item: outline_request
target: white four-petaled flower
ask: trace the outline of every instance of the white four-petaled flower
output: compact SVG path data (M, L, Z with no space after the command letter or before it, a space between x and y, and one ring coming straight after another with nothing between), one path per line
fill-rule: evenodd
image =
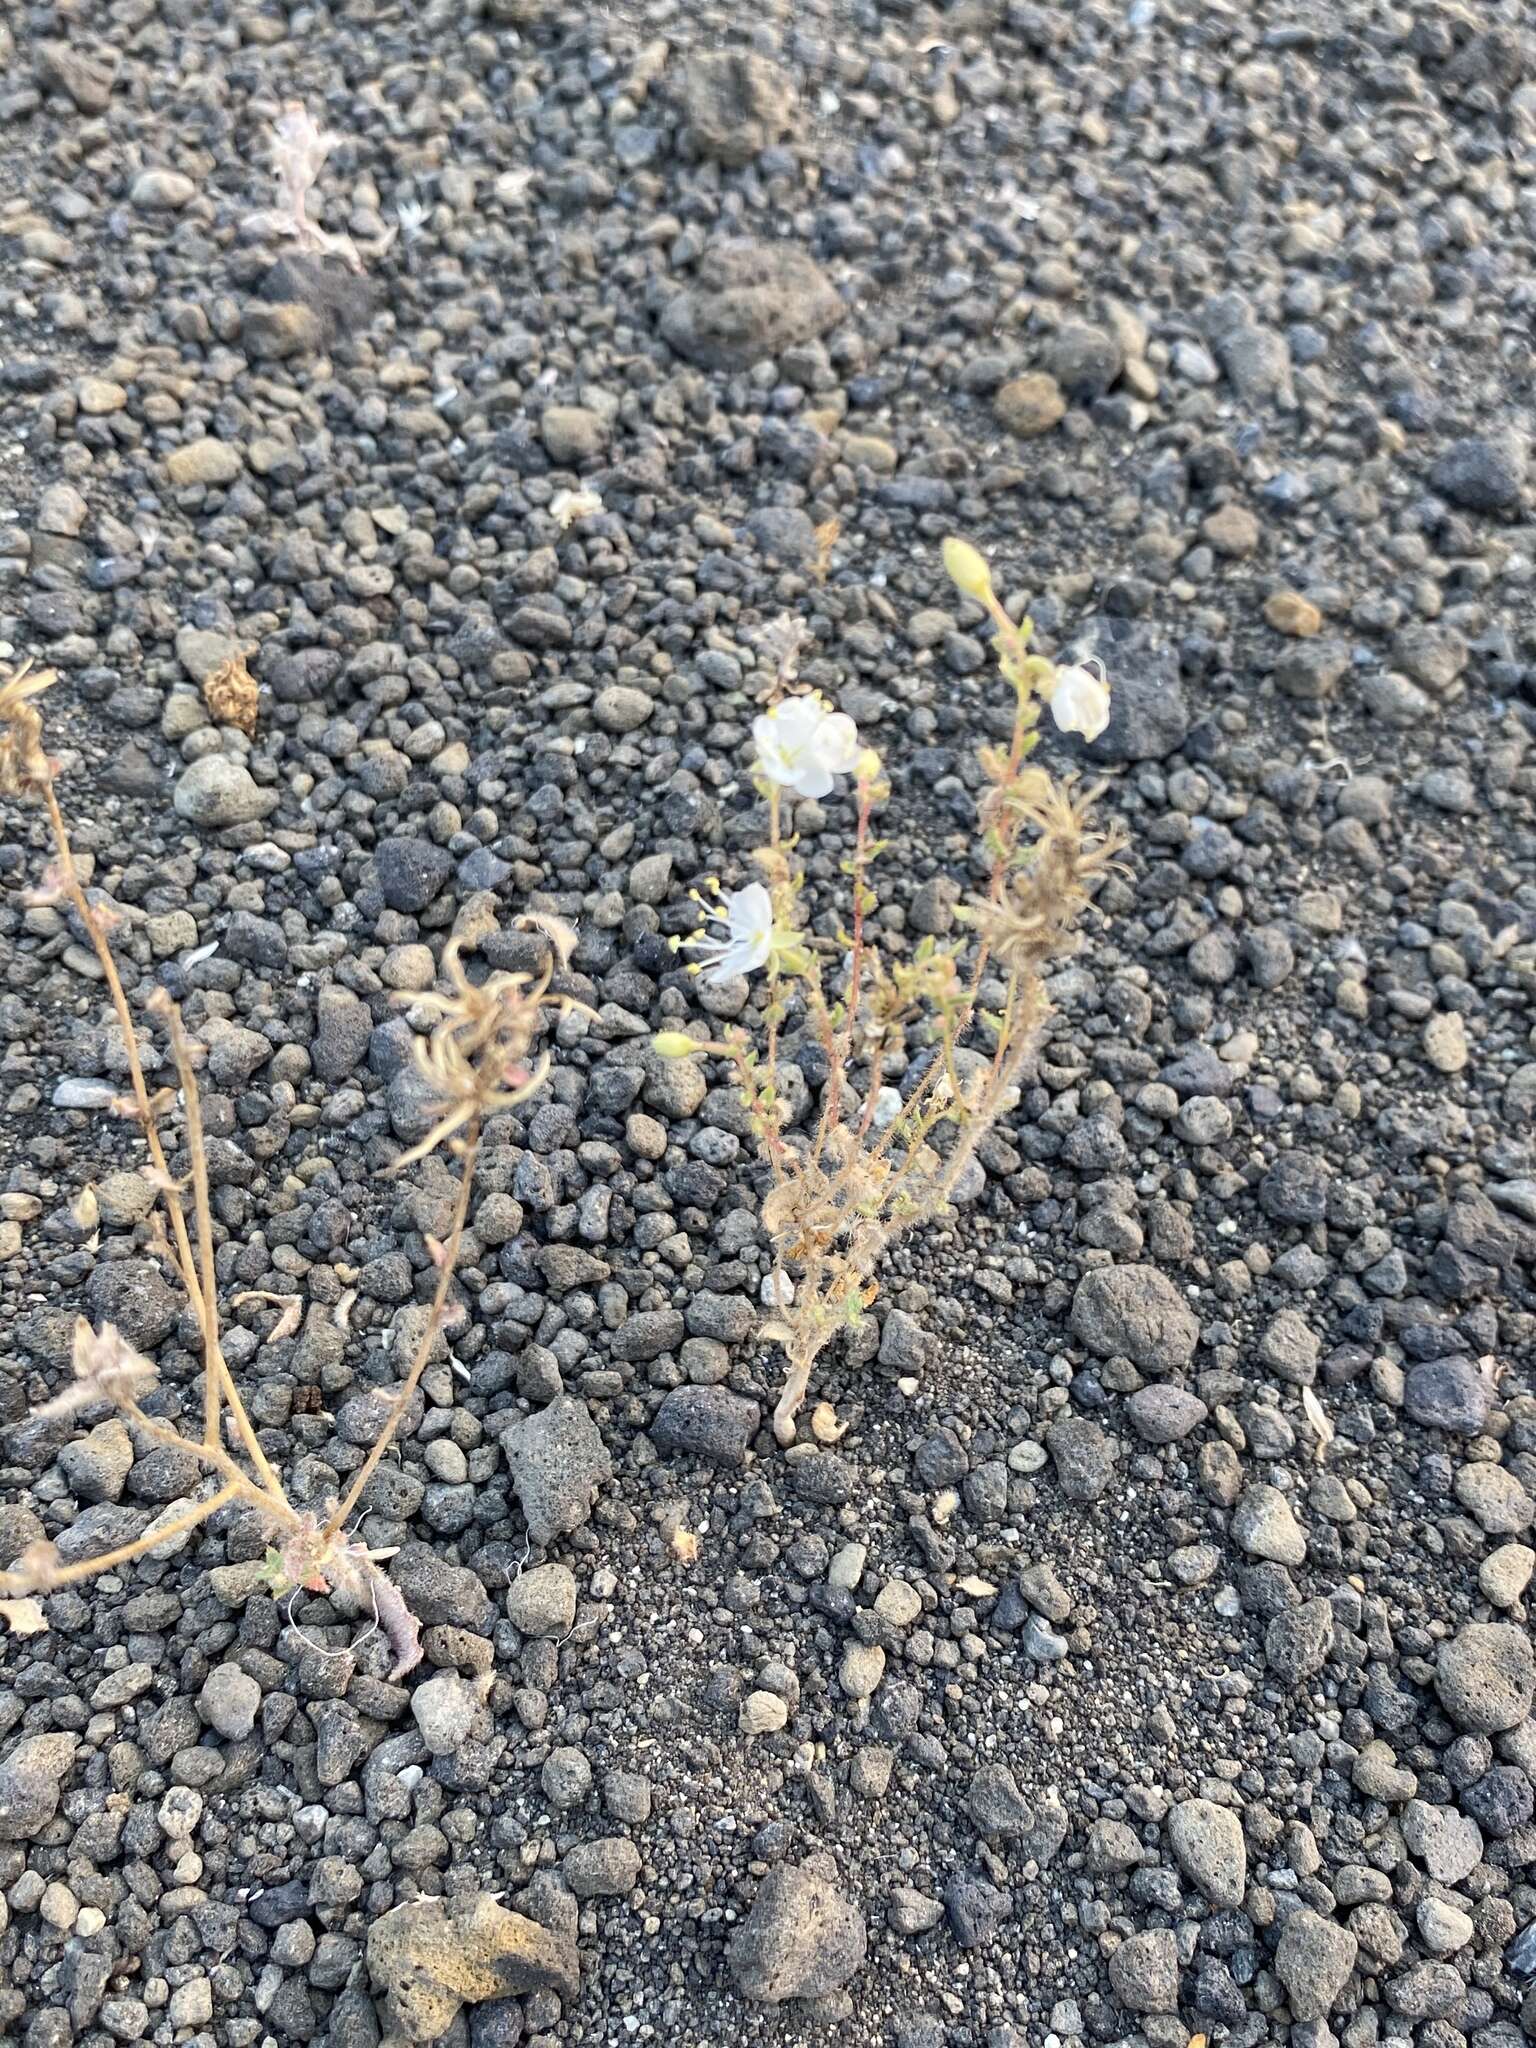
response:
M768 888L760 883L754 883L722 895L720 909L707 912L709 918L724 929L719 933L702 932L692 943L700 952L705 981L714 986L762 967L771 955L773 932L773 906Z
M1088 741L1098 738L1108 725L1110 713L1109 686L1098 663L1094 662L1057 668L1049 700L1053 720L1059 730L1081 734Z
M769 781L803 798L820 798L830 793L836 776L852 772L859 755L858 735L853 720L845 714L831 711L817 695L798 695L783 700L753 722L753 736L757 749L757 765Z

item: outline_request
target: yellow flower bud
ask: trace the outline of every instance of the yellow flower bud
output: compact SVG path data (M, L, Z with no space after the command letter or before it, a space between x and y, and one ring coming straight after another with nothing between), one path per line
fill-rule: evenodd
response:
M664 1030L654 1035L652 1045L657 1054L664 1058L683 1058L699 1052L701 1048L697 1042L682 1031Z
M984 558L974 546L956 537L948 537L942 544L942 557L945 569L951 580L962 594L985 604L992 594L992 582L989 568Z
M859 784L873 784L880 779L882 772L882 763L878 752L872 748L866 747L860 751L855 764L855 777Z

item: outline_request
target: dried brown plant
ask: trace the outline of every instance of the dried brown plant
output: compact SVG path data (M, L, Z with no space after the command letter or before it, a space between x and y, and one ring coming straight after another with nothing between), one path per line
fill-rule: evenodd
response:
M385 1410L378 1435L343 1496L320 1515L293 1505L257 1434L221 1349L207 1161L196 1068L202 1050L188 1037L178 1006L161 990L145 1006L166 1031L177 1076L188 1168L185 1181L173 1177L161 1129L176 1100L171 1090L151 1092L144 1073L131 1009L109 941L110 920L82 886L57 790L58 766L45 752L36 700L55 678L24 665L0 684L0 793L42 802L55 845L48 894L68 902L87 934L106 984L128 1062L131 1090L120 1107L139 1126L149 1157L142 1170L159 1197L158 1238L200 1324L204 1367L202 1427L194 1436L145 1408L157 1385L157 1369L113 1328L77 1320L72 1353L73 1377L34 1414L61 1418L106 1405L125 1415L142 1435L190 1454L208 1473L208 1487L179 1512L153 1524L139 1537L89 1559L66 1562L49 1540L32 1544L0 1576L0 1599L6 1608L118 1567L188 1532L236 1502L256 1511L271 1535L265 1573L274 1593L287 1596L301 1588L338 1594L371 1614L391 1645L395 1679L421 1659L418 1626L374 1553L344 1533L370 1479L392 1441L441 1334L469 1209L480 1130L487 1116L520 1103L540 1087L549 1062L533 1048L546 1019L575 1005L550 987L556 968L567 965L573 934L553 920L534 919L550 942L549 963L540 974L494 974L478 985L469 981L454 942L444 952L449 992L408 998L438 1019L417 1057L442 1111L428 1136L393 1165L394 1172L442 1146L458 1161L458 1188L447 1239L432 1248L438 1276L427 1317L404 1379Z

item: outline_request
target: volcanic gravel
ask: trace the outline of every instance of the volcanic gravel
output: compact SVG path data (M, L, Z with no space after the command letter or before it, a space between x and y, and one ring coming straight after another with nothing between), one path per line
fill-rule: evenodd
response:
M359 1523L423 1624L426 1661L397 1685L380 1634L321 1595L269 1598L251 1517L230 1511L149 1562L45 1599L46 1632L0 1636L0 2036L23 2046L800 2042L832 2024L850 2048L1046 2048L1077 2043L1513 2048L1536 2033L1536 1664L1528 1625L1535 1495L1535 541L1536 31L1524 6L1307 0L575 5L572 0L15 0L0 27L0 653L60 671L43 705L65 805L132 992L169 987L199 1039L228 1360L300 1505L343 1492L420 1331L455 1182L444 1159L380 1176L434 1121L410 1053L451 935L475 972L539 965L531 909L579 930L547 1087L488 1128L446 1337ZM739 887L763 834L748 732L793 621L802 679L853 715L890 770L876 936L895 953L940 936L981 876L974 749L1009 725L982 621L941 572L948 532L981 546L1053 655L1104 661L1116 708L1099 742L1047 741L1131 837L1126 872L1103 888L1019 1106L987 1139L952 1220L901 1245L870 1317L821 1366L835 1421L785 1454L771 1438L777 1352L754 1341L769 1261L747 1124L719 1063L658 1060L652 1032L756 1014L747 985L701 989L674 952L708 876ZM0 827L0 1566L43 1534L84 1558L140 1533L198 1474L115 1419L28 1420L66 1372L73 1317L110 1319L159 1360L163 1413L197 1412L198 1329L151 1250L135 1132L106 1113L126 1061L83 930L32 890L48 857L41 813L7 800ZM310 203L362 270L267 233L269 124L295 99L337 136ZM845 792L794 807L817 932L835 941L853 811ZM217 724L202 686L242 653L259 692ZM784 1092L807 1115L823 1070L798 1044Z

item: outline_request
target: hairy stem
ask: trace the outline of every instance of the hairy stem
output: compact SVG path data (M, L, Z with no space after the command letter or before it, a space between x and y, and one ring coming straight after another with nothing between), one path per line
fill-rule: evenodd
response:
M828 1330L801 1359L791 1361L773 1416L773 1427L776 1439L781 1446L793 1445L797 1434L795 1416L805 1397L813 1364L831 1337Z
M805 1396L812 1367L834 1334L831 1323L821 1316L814 1321L802 1320L786 1352L788 1370L773 1416L775 1439L784 1447L796 1440L795 1416ZM820 1302L826 1254L817 1252L806 1263L800 1284L799 1299L806 1307Z
M869 828L873 794L873 783L863 779L859 782L855 845L851 863L853 902L850 965L844 1019L837 1036L823 1098L823 1105L812 1155L813 1163L819 1165L825 1145L841 1114L842 1093L853 1044L857 1015L861 999L865 944L865 877L868 859Z

